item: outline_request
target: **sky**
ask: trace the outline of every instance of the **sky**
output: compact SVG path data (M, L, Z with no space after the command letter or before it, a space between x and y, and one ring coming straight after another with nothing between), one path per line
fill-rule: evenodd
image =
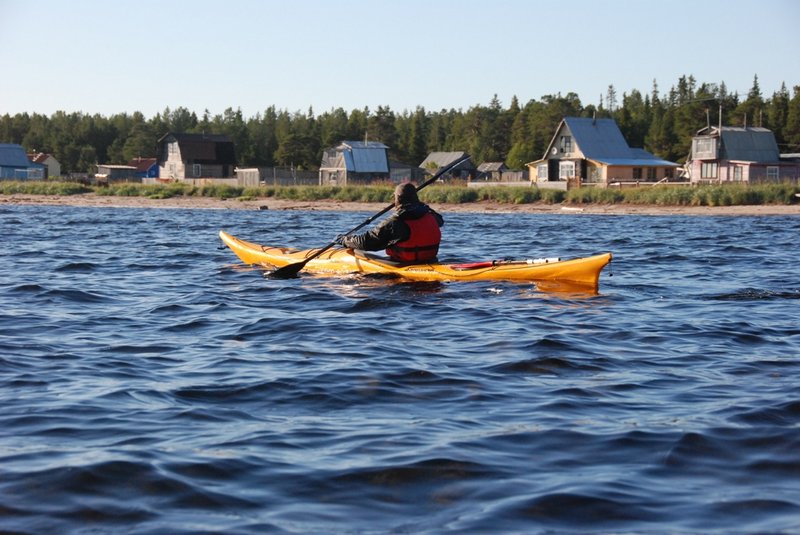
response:
M339 107L347 111L388 105L396 114L422 107L429 111L487 106L495 95L505 109L515 95L521 105L548 95L576 93L584 106L599 103L612 84L619 99L634 90L650 95L655 83L663 96L684 76L693 76L698 83L725 83L728 91L746 95L757 75L763 97L769 98L785 84L791 95L800 82L800 8L798 0L604 0L571 0L567 2L528 0L227 0L0 0L0 114L74 112L105 115L140 112L148 118L169 108L185 107L201 116L206 110L213 116L231 108L250 118L270 108L318 115Z

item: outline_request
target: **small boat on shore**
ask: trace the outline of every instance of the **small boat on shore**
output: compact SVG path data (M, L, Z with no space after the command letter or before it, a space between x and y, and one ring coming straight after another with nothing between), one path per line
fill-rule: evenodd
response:
M337 247L328 250L311 259L305 267L306 271L326 275L337 275L357 273L390 275L416 281L462 281L497 280L561 282L590 289L598 288L600 272L613 259L610 252L591 256L571 259L545 258L522 260L492 260L467 263L449 263L399 264L377 255L361 251ZM222 241L243 263L260 266L270 269L279 268L308 259L318 253L319 249L301 250L283 247L267 246L248 242L220 230L219 236Z

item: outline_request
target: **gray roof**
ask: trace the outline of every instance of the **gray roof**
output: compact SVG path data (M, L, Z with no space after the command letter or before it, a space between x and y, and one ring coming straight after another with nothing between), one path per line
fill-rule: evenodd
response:
M630 148L614 120L606 118L602 119L568 117L563 119L577 146L587 159L610 165L650 167L679 167L677 163L663 160L640 148Z
M780 159L779 150L773 132L765 128L757 127L722 127L721 133L722 143L722 159L741 161L777 163Z
M431 152L419 166L420 167L426 170L434 166L438 168L444 167L467 155L467 153L463 151L456 151L452 152ZM468 160L459 164L458 169L470 168L470 166L474 167L470 160Z
M388 147L382 143L369 141L343 141L336 149L342 153L347 171L358 173L389 173L389 166L387 151Z
M484 162L478 166L477 170L481 172L495 172L503 170L505 166L504 162Z

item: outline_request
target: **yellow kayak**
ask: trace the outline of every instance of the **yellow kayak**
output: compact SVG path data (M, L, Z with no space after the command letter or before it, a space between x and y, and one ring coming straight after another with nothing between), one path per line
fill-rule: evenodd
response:
M470 263L452 264L432 263L408 265L395 263L383 257L361 251L337 247L329 249L307 263L304 269L312 273L335 275L351 273L378 274L390 275L418 281L458 281L491 280L544 281L564 282L597 289L601 270L612 260L611 252L587 257L564 260L553 258L546 258L530 260L496 260ZM319 249L300 250L291 248L266 246L244 241L220 230L219 237L244 263L269 268L278 268L304 260L317 253Z

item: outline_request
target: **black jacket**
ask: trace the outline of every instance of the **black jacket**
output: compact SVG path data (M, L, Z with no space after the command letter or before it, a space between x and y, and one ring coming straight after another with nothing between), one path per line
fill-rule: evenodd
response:
M371 230L359 235L345 237L342 242L345 247L369 251L376 251L386 249L389 245L406 240L410 237L410 228L403 220L410 219L418 219L428 213L432 213L438 222L440 227L444 225L444 221L441 215L436 212L424 203L419 202L411 204L404 204L396 209L396 213Z

